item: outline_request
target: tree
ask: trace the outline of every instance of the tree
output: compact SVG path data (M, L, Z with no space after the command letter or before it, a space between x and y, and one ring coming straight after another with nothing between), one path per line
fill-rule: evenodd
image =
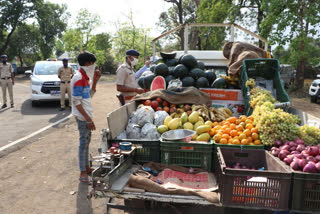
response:
M29 18L34 17L36 12L36 5L39 4L43 3L43 0L3 0L1 1L0 2L0 54L4 53L6 50L9 44L12 35L19 25L20 25L26 20Z
M310 37L319 38L319 32L317 29L320 24L320 2L317 0L290 0L284 1L274 0L270 0L269 6L270 10L275 12L270 13L267 18L263 21L262 26L272 26L273 32L270 36L271 42L273 44L277 43L283 45L293 40L293 47L297 50L292 57L294 57L297 67L295 86L298 90L304 86L304 75L305 63L308 61L313 61L313 57L308 50L311 50ZM278 10L284 7L284 10L278 14ZM272 23L278 23L275 25Z
M68 17L68 14L66 14L66 5L62 5L54 4L49 2L45 2L47 3L38 4L36 8L37 8L37 15L36 17L39 25L39 29L41 34L40 47L41 52L44 59L49 58L51 55L56 43L56 36L60 37L65 30L67 25L65 21Z
M167 31L171 30L178 26L182 24L189 23L195 23L197 18L197 14L196 13L198 5L199 7L200 0L163 0L169 3L171 3L174 5L166 12L164 12L160 14L159 21L158 25L164 29L163 33ZM181 49L184 49L184 30L183 28L173 34L174 36L169 35L169 38L176 38L179 40ZM194 30L190 33L191 37L190 42L191 40L191 48L195 50L195 45L197 42L197 38L199 33L198 29L192 29Z
M26 24L21 24L13 34L10 41L8 51L8 55L11 56L18 56L20 61L20 66L22 67L24 63L31 64L35 61L40 58L39 54L39 48L40 34L39 30L35 24L28 25Z

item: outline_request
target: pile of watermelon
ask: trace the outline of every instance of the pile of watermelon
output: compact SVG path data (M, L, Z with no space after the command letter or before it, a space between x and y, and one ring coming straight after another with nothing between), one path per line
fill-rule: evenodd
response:
M175 59L173 55L164 59L159 63L150 67L151 72L147 76L143 76L139 78L138 83L140 87L146 89L150 89L153 79L157 76L161 76L165 79L167 87L170 81L177 79L180 79L183 87L188 87L193 86L197 88L223 88L227 85L225 79L221 78L216 78L216 74L211 70L205 71L205 66L203 62L197 61L195 57L189 54L185 55L182 55L179 59Z

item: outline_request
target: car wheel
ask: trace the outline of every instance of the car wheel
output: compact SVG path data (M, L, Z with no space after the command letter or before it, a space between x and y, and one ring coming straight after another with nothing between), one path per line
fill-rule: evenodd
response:
M312 103L316 103L317 101L317 97L315 96L311 96L311 101Z
M34 99L31 104L32 104L32 107L36 107L39 106L39 102L38 101L34 101Z

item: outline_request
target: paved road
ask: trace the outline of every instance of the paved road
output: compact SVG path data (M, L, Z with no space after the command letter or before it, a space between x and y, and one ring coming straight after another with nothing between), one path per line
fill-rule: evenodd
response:
M30 97L30 85L25 81L20 83L19 82L14 85L14 96L15 108L7 108L0 111L0 147L26 136L36 131L69 115L71 110L67 110L60 112L59 109L59 102L46 102L42 103L37 107L32 107ZM2 106L2 91L0 94L0 103ZM7 99L9 98L7 94Z

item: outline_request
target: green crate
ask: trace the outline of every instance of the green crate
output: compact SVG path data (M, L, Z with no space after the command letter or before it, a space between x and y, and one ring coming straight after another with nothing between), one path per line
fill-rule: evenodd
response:
M273 86L276 90L277 101L281 102L274 105L277 107L284 108L289 107L290 103L290 99L288 95L284 89L280 76L280 67L278 59L248 59L243 61L243 65L241 71L239 80L239 84L243 93L245 104L245 108L244 112L247 116L252 114L253 109L251 108L249 103L250 101L250 91L249 87L245 87L246 81L250 78L256 79L257 77L261 77L267 80L273 80Z
M213 172L217 171L216 170L216 166L220 166L219 165L217 158L217 149L218 147L231 148L239 149L243 150L250 149L257 149L262 150L264 149L264 145L241 145L223 144L219 144L217 143L213 140L211 140L213 144Z
M109 146L111 146L113 142L114 143L127 142L131 142L133 146L137 147L136 148L135 153L134 151L133 159L137 162L141 164L147 163L152 161L155 162L160 162L160 140L140 139L118 139L110 141Z
M211 171L212 167L212 163L213 143L211 142L206 143L204 142L174 142L161 141L161 163L165 164L169 164L187 167L201 168L207 171Z

